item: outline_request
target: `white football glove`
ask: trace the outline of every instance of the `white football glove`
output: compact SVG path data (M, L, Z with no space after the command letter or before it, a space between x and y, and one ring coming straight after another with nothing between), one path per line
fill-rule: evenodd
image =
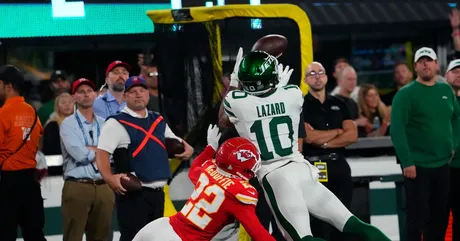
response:
M278 87L282 87L287 85L289 81L293 71L293 69L289 69L289 68L288 64L283 70L283 64L279 63L277 67L278 69L279 82L277 86Z
M239 81L238 77L239 67L243 57L243 51L242 47L240 47L237 54L236 59L235 66L234 64L234 69L230 77L230 82L229 86L232 87L238 88Z
M219 128L215 125L210 124L208 128L207 135L207 139L208 145L210 145L216 152L217 150L220 138L222 134L219 132Z

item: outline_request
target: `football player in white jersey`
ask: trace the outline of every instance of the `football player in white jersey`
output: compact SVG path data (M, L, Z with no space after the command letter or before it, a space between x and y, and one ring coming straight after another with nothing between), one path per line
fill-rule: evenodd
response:
M291 241L304 241L323 240L313 237L310 228L309 213L333 225L340 231L359 234L370 241L389 241L389 238L376 228L363 222L356 217L341 203L339 199L318 181L318 169L305 160L298 150L297 139L299 121L303 103L303 96L301 90L294 85L277 86L279 82L279 72L278 63L276 58L262 51L251 52L242 59L242 49L240 48L234 70L231 77L231 88L223 101L219 115L219 124L223 127L230 127L234 125L240 136L251 140L259 149L262 161L262 166L257 173L257 177L263 188L270 207L285 238ZM243 90L236 90L239 81Z

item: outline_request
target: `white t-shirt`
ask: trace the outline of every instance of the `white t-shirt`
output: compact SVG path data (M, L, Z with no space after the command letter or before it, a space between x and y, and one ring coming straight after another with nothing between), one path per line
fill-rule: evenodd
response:
M111 154L118 148L127 148L131 142L130 137L125 127L114 118L111 118L106 121L102 127L97 148L106 151ZM121 111L128 114L133 117L138 118L144 118L144 119L148 117L148 112L146 109L146 116L141 116L136 113L130 109L127 106ZM163 187L166 183L166 181L157 181L149 183L142 183L142 185L148 187L152 188ZM172 131L166 123L165 134L164 134L166 138L174 138L182 142L182 139L176 136Z

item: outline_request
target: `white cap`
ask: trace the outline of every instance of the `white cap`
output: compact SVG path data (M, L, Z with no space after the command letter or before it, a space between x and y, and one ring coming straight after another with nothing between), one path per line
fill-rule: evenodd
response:
M452 60L449 64L446 72L448 72L453 69L460 66L460 59L454 59L456 60Z
M421 57L428 57L432 59L433 60L437 60L437 56L435 52L432 48L424 47L422 47L416 51L414 59L414 63L418 61Z

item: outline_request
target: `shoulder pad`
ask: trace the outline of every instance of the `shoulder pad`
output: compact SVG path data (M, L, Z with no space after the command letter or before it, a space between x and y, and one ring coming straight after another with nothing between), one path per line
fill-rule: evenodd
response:
M247 93L241 90L234 90L230 91L226 96L225 99L229 100L227 101L234 100L243 99L247 97L248 95Z
M230 190L229 190L235 197L238 201L244 204L252 205L256 205L258 200L258 193L256 189L246 181L242 180L239 180L234 187Z
M296 89L300 90L300 88L296 85L290 84L288 85L282 87L282 88L287 90L290 89Z
M297 85L287 85L283 87L281 87L285 90L293 94L294 95L300 95L303 99L303 93Z
M201 167L206 168L210 166L215 166L215 162L214 159L208 159L210 160L206 160L201 166Z

